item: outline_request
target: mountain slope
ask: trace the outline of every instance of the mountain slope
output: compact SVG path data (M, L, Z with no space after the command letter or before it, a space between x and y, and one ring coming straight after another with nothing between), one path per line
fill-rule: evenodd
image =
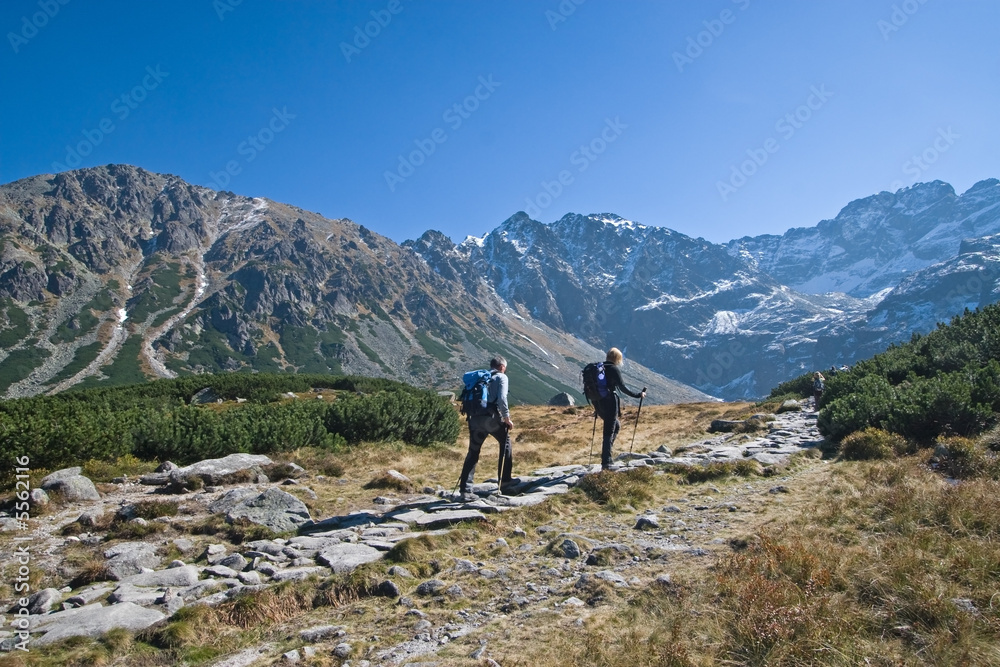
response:
M843 292L863 298L897 285L910 273L956 256L962 239L1000 233L1000 180L990 179L979 182L959 197L950 185L939 181L918 184L894 193L885 192L849 203L833 220L820 221L815 227L791 229L781 236L767 235L737 239L728 244L730 253L752 262L762 271L794 289L808 293Z
M426 259L437 267L437 258L448 256L448 270L455 270L461 257L468 259L467 275L484 275L511 307L600 347L619 345L635 359L666 375L725 398L755 398L782 381L803 372L862 359L958 313L968 304L984 305L995 300L996 275L989 273L989 261L980 257L983 287L975 299L947 295L973 262L971 250L962 262L952 262L960 248L993 247L990 239L963 242L963 238L1000 231L1000 181L992 179L977 184L959 198L948 184L935 182L852 202L833 220L777 236L745 238L721 246L660 227L641 225L608 213L585 216L570 214L547 226L519 212L482 238L470 238L456 247L441 247Z
M0 187L0 389L13 396L213 370L339 372L386 377L453 391L464 369L483 366L494 352L506 353L511 363L513 401L541 402L561 391L579 392L579 366L602 352L578 340L511 312L486 283L463 283L432 270L418 254L348 220L330 220L298 208L259 198L251 199L187 184L177 177L153 174L131 166L109 166L30 178ZM637 367L641 381L655 389L657 402L704 399L705 395Z

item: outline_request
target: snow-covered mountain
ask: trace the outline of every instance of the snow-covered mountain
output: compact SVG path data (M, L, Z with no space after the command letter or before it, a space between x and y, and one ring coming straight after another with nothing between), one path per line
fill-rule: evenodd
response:
M767 235L737 239L728 244L730 253L755 263L762 270L789 287L808 293L843 292L862 298L897 285L909 274L955 256L963 239L1000 233L1000 180L990 179L979 182L962 195L957 195L951 185L940 181L918 184L894 193L884 192L850 203L832 220L823 220L813 227L791 229L781 236Z
M429 233L409 245L441 274L481 277L512 307L552 327L572 333L600 348L617 345L630 357L668 376L724 398L756 397L796 374L862 359L969 308L997 301L997 256L1000 225L1000 180L980 182L959 197L948 183L932 182L852 202L835 218L812 227L793 229L781 236L749 237L718 245L661 227L640 224L612 214L570 215L546 225L518 212L484 237L471 237L456 246L439 234Z

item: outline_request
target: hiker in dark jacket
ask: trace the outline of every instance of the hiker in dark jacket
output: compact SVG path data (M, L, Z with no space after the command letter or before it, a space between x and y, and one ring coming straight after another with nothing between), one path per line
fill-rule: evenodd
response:
M597 413L603 420L603 437L601 461L602 470L609 470L612 459L612 450L614 442L620 430L620 401L617 389L634 398L641 398L645 396L645 392L634 392L624 385L619 367L623 359L623 354L615 347L608 350L604 365L608 394L597 402L595 406Z
M475 469L479 458L482 445L488 436L492 435L500 445L498 461L498 478L501 490L512 482L512 449L510 435L513 425L510 416L507 398L508 394L508 379L505 373L507 366L506 358L499 356L491 360L490 365L492 376L489 382L487 392L487 407L483 414L469 415L468 422L470 437L469 449L463 467L460 479L460 491L463 500L468 501L477 499L471 492Z
M814 399L814 410L818 411L820 402L825 388L825 377L818 371L814 373L813 385Z

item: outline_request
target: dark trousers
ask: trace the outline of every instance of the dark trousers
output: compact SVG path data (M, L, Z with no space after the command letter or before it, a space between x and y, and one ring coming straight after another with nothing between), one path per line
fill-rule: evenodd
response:
M603 433L601 463L602 469L608 468L612 461L612 448L620 429L620 422L618 416L619 407L617 397L614 393L596 403L597 412L603 421Z
M460 479L460 492L464 493L470 490L473 483L475 469L478 462L482 445L488 436L492 435L498 442L500 446L498 460L498 479L500 484L511 480L512 470L512 448L509 431L498 415L477 416L471 417L468 422L470 433L469 449L464 463Z

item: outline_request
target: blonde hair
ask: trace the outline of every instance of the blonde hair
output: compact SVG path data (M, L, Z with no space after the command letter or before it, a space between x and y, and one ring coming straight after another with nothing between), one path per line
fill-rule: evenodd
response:
M606 358L606 363L619 364L622 362L623 358L621 351L614 347L608 350Z

